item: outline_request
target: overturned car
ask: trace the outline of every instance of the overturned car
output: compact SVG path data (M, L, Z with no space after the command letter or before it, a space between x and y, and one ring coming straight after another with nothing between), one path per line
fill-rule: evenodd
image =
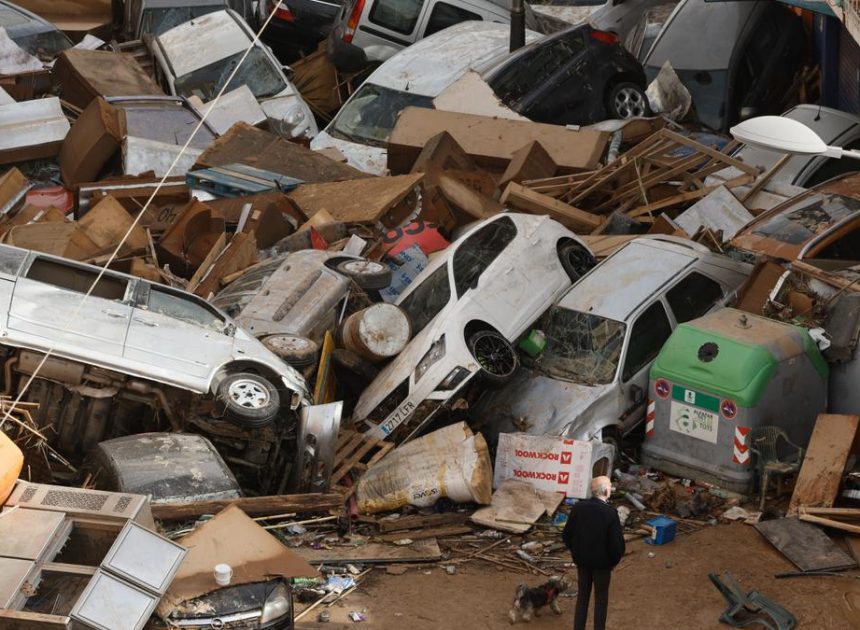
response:
M415 435L425 427L437 412L455 399L473 379L478 378L487 386L503 384L514 374L518 365L517 354L511 343L577 279L595 264L592 253L573 233L548 217L504 212L481 223L455 242L428 265L395 303L410 317L414 337L402 352L383 369L359 399L353 414L353 420L366 423L368 431L380 438L388 437L399 442Z
M41 253L0 245L0 330L5 392L41 403L35 415L38 425L47 431L54 446L72 460L80 460L102 440L123 435L164 429L193 431L209 436L244 484L262 492L275 493L285 490L295 452L296 435L311 403L303 378L215 307L189 293L127 275Z

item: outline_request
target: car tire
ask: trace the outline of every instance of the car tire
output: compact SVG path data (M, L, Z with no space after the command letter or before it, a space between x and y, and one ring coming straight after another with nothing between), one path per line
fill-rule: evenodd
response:
M301 336L284 334L266 336L262 341L263 345L285 362L296 369L300 369L315 364L317 360L319 347L314 341Z
M357 381L365 386L369 384L375 379L379 372L377 368L354 352L347 349L339 348L332 351L332 360L336 367L341 368L355 377Z
M596 262L592 254L586 247L575 241L570 241L561 245L558 252L560 263L572 282L576 282L588 271L595 266Z
M517 352L508 340L495 330L481 330L470 336L467 342L469 350L482 369L478 375L487 386L499 386L507 383L519 367L519 358Z
M650 110L645 92L636 84L629 82L620 82L611 87L607 96L607 108L610 118L625 120L636 117L642 117L650 115Z
M610 444L614 446L616 451L615 456L616 457L615 466L620 465L622 444L623 442L621 432L617 426L607 426L602 429L601 434L601 441L606 444Z
M247 428L258 428L268 425L278 416L280 409L280 396L275 386L267 379L257 374L242 372L228 375L218 386L216 399L225 417L239 426Z
M360 288L367 290L379 290L387 288L391 284L392 273L390 267L378 262L360 259L354 259L341 262L336 267L337 271L353 280Z

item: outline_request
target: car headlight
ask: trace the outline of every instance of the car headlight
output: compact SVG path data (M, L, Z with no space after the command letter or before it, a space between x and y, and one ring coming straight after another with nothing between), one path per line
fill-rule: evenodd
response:
M440 339L435 342L419 362L415 370L414 376L416 383L424 375L429 368L443 358L446 351L444 334Z
M259 623L264 624L276 620L290 612L291 608L291 600L289 592L284 584L280 584L274 588L265 601Z

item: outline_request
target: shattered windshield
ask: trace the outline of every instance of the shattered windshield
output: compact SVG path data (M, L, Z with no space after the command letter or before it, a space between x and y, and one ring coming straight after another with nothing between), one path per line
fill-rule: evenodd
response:
M442 265L410 293L399 305L408 315L412 323L412 332L413 336L417 335L449 302L451 295L450 285L447 265Z
M144 10L142 15L139 36L149 34L157 36L179 25L217 10L222 9L226 6L222 3L190 7L160 8L148 8Z
M226 93L245 84L259 100L277 95L288 87L281 73L261 48L255 47L249 54L227 88ZM177 94L184 96L196 95L205 102L213 99L227 80L244 53L241 52L203 67L177 78L175 88Z
M330 130L331 135L338 138L372 146L385 146L399 113L408 106L432 108L432 101L431 97L386 88L366 82L345 105L334 120Z
M586 385L606 384L612 382L615 376L621 355L626 329L626 324L598 316L556 306L549 311L544 321L543 330L546 336L546 346L536 366L551 377Z
M825 231L838 222L860 211L860 200L835 194L827 195L815 194L803 199L793 206L775 215L754 228L752 233L792 245L798 245L806 242Z

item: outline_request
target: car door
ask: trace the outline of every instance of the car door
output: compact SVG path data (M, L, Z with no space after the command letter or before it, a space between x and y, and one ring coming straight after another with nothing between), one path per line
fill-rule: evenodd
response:
M673 330L673 326L662 299L658 297L648 306L638 314L631 328L622 364L621 389L624 403L622 407L622 431L626 433L640 421L644 414L645 391L647 392L650 367Z
M195 383L198 389L204 389L214 371L231 358L234 338L223 316L203 300L192 295L142 281L136 295L124 353L127 359L147 366L163 375L169 380L179 380L182 375L190 377L189 384Z
M103 363L121 358L132 309L128 299L135 279L106 271L100 279L98 269L64 260L35 254L16 281L9 310L9 337L11 342L45 349L54 347L62 353ZM88 298L85 295L98 279Z

